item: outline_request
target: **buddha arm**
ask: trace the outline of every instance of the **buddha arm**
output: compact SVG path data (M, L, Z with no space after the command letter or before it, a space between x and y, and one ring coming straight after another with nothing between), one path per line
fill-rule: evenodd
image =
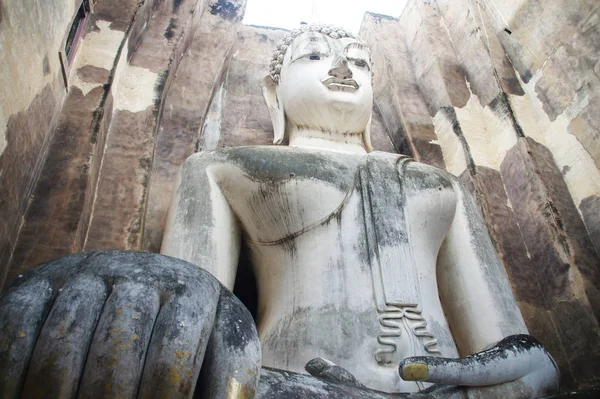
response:
M213 171L218 165L217 156L212 152L195 154L187 159L182 166L178 177L177 188L172 200L162 242L161 253L188 261L210 272L224 285L232 291L234 285L241 242L241 231L239 223L217 183L217 179Z
M463 356L476 352L513 334L527 334L527 329L514 297L505 272L498 258L479 211L471 194L453 177L452 182L457 198L456 213L449 232L440 250L437 263L437 277L441 300L459 352Z

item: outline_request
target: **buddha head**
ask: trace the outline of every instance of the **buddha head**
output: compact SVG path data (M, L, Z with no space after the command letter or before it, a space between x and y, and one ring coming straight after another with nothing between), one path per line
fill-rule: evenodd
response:
M270 67L270 74L263 80L263 92L274 127L274 144L280 144L286 135L301 132L318 132L333 141L343 141L351 138L358 139L366 151L371 151L370 130L373 96L371 62L369 49L363 42L344 30L322 25L304 26L289 33L275 50Z

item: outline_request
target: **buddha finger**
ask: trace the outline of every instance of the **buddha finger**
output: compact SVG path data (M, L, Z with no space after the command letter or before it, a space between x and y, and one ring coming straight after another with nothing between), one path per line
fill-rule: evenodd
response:
M94 330L107 297L107 287L100 277L82 274L69 281L63 286L54 302L42 329L39 335L30 363L22 396L27 398L58 397L72 397L76 395Z
M43 324L52 301L53 293L50 283L46 278L39 278L35 277L26 281L18 281L9 290L0 302L0 354L0 390L5 398L16 398L20 396L26 373L37 336Z
M323 379L329 380L329 381L342 383L355 385L364 388L365 386L353 375L345 369L324 358L318 358L311 359L305 366L305 370L311 375Z
M198 383L197 391L202 398L253 398L258 385L262 358L260 344L254 321L250 313L232 293L226 289L222 288L215 322L206 353L204 363Z
M192 397L201 368L215 319L220 291L220 287L216 280L206 278L195 281L188 280L171 293L161 308L154 325L139 393L137 397L160 397L177 398Z
M502 340L491 348L462 358L450 358L423 356L405 358L399 365L399 372L402 379L409 381L423 381L446 385L479 386L493 385L516 380L530 374L542 362L553 362L538 341L527 335L513 335Z
M160 307L160 297L157 290L142 283L131 281L124 281L115 285L102 311L90 348L79 390L79 397L136 397L144 365L147 349L154 323Z

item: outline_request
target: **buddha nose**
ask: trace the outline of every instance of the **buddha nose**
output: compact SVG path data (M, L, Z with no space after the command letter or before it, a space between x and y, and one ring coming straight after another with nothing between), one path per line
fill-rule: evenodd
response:
M329 75L340 79L349 79L353 76L351 71L348 66L348 62L346 57L339 54L337 54L333 60L331 69L328 72Z

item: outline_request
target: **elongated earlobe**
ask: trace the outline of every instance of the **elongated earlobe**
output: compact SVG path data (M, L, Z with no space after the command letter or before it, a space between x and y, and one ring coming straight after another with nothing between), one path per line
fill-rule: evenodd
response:
M370 114L369 120L366 126L362 136L363 140L363 144L367 152L371 152L373 151L373 147L372 147L370 135L371 135L371 131L372 113Z
M285 115L283 107L278 100L276 91L277 87L277 83L270 76L266 76L263 80L262 85L262 90L264 98L268 108L274 131L274 137L273 144L281 144L285 135Z

